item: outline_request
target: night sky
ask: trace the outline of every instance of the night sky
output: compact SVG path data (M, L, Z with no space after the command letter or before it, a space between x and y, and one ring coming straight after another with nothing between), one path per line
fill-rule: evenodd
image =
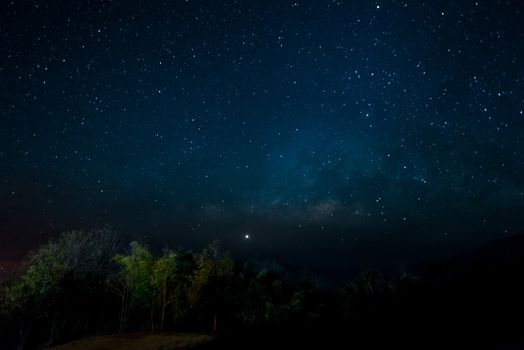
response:
M239 258L274 257L284 262L330 268L356 268L414 262L524 232L524 9L520 1L266 1L55 1L1 1L0 9L0 260L16 260L45 240L65 230L110 226L127 238L144 240L152 245L180 245L197 250L216 237Z

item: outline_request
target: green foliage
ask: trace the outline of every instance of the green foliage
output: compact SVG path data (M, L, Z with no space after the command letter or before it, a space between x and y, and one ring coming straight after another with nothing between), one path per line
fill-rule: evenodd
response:
M219 314L224 314L229 304L230 288L234 270L234 262L229 252L225 252L222 248L219 241L214 241L197 256L196 268L193 274L191 287L188 291L188 300L191 306L200 316L200 321L205 323L205 319L209 319L213 318L213 330L217 331L217 320Z
M137 242L132 242L130 246L131 247L131 251L129 255L116 255L115 260L122 266L121 275L128 285L131 292L130 304L133 309L141 311L147 310L151 307L153 296L153 288L151 279L154 261L152 255L146 246L144 246Z
M120 331L125 329L131 315L134 315L134 323L141 323L137 320L147 320L147 324L143 324L138 328L157 329L164 329L166 321L177 321L187 312L188 292L192 284L192 277L194 269L194 262L191 254L167 249L158 257L153 256L147 247L137 242L131 242L128 255L117 255L114 259L122 266L119 274L111 281L113 288L121 297Z
M246 292L242 299L244 303L240 309L239 317L247 324L256 325L280 325L287 324L298 315L304 311L304 304L306 291L292 286L292 284L283 268L274 261L266 261L258 266L252 267L244 266L244 280Z
M218 287L224 288L228 286L234 271L234 263L230 253L223 251L219 241L213 241L209 246L204 249L197 259L197 264L196 269L193 275L192 286L189 292L189 301L194 305L198 302L207 297L211 299L211 303L216 303L224 291Z
M163 255L154 262L152 267L151 282L152 288L156 295L155 302L155 306L160 309L160 329L164 328L167 306L173 302L177 296L176 289L177 259L177 255L175 251L165 250Z
M119 240L110 229L87 231L73 231L65 233L58 239L50 242L39 249L30 259L26 265L25 271L15 285L20 285L16 288L28 290L32 297L41 302L48 301L50 296L59 294L63 291L65 279L81 283L85 281L103 283L106 276L113 267L111 259L119 246Z
M146 245L133 241L123 252L115 235L110 230L86 231L69 232L41 247L28 261L20 276L10 283L0 288L0 337L8 333L12 344L31 346L82 337L88 334L132 331L185 330L222 330L233 324L249 327L265 327L290 330L346 325L353 327L374 321L390 310L391 300L412 300L412 291L420 290L420 283L412 276L405 273L393 282L387 281L376 271L365 271L336 294L320 291L318 282L308 273L302 272L293 277L281 266L273 261L235 266L231 254L223 250L219 241L213 241L198 255L188 251L164 249L159 255L153 254Z
M42 246L25 264L19 277L5 288L2 300L6 304L4 308L9 316L8 323L19 335L18 344L23 346L30 332L34 329L46 335L48 344L54 343L56 336L66 338L76 335L77 330L81 328L86 329L92 320L97 303L97 295L105 294L105 280L114 266L112 258L119 246L119 238L109 229L88 231L74 231L68 232Z

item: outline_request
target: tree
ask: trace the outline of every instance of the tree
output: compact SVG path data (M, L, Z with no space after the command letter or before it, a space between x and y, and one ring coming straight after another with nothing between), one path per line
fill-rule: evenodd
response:
M160 309L160 330L164 329L166 311L168 306L169 305L176 300L177 296L176 290L177 256L176 252L169 250L165 250L162 256L155 261L154 262L152 268L152 287L157 297L156 299Z
M22 270L20 277L6 288L4 299L10 307L9 312L18 324L19 334L18 344L19 348L23 348L29 334L36 323L41 330L49 327L47 338L48 345L54 344L56 332L62 330L62 338L74 337L76 331L80 329L87 330L93 311L99 309L99 303L96 296L105 293L105 279L109 271L113 268L112 258L119 246L119 239L113 231L107 228L102 230L82 231L73 231L62 234L58 239L48 242L29 258Z
M142 316L148 315L150 324L148 328L154 331L154 323L153 319L154 307L154 292L152 284L152 277L154 259L147 247L133 240L130 245L130 250L129 255L119 255L115 256L115 260L120 264L122 268L119 275L121 302L120 330L124 331L129 315L129 309Z
M177 262L177 272L175 275L174 286L172 290L172 295L173 301L170 305L170 309L175 323L182 319L186 315L189 310L189 292L191 288L193 280L193 275L196 268L196 264L194 256L190 251L178 250L176 258Z
M292 286L285 270L279 264L274 261L265 261L258 263L252 268L246 265L244 268L244 274L245 294L239 316L245 322L252 325L285 325L291 323L291 318L303 311L303 307L305 295L305 291Z
M193 306L200 303L203 308L209 307L213 315L213 331L217 332L217 320L221 305L225 302L227 291L233 275L234 267L234 262L229 252L224 252L219 241L215 240L206 248L202 252L197 259L197 267L193 275L192 286L189 292L189 299Z

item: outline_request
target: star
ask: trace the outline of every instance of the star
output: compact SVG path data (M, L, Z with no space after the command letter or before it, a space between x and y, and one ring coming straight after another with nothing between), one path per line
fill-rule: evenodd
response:
M419 256L425 255L409 242L457 239L465 244L477 239L496 232L524 232L524 224L517 213L524 211L524 103L521 80L514 75L523 65L514 47L521 45L521 13L508 6L497 6L497 15L485 17L489 2L440 2L437 7L414 1L372 2L356 7L345 1L294 0L283 6L280 1L227 5L188 1L153 1L137 6L120 6L114 2L95 2L92 12L111 13L117 24L78 15L76 7L63 7L52 2L32 13L36 26L24 19L25 2L9 1L9 11L0 11L5 58L0 66L0 89L6 92L0 118L0 194L0 208L6 208L0 229L0 256L16 248L25 253L42 227L32 226L53 220L57 227L83 228L112 223L124 236L154 231L151 244L174 245L187 236L189 246L201 240L192 231L225 240L231 234L249 250L262 242L255 232L263 232L263 240L272 241L283 259L293 259L294 235L301 235L301 242L314 246L320 242L330 256L340 251L332 238L352 232L374 244L388 246L389 233L393 233ZM25 231L22 244L12 242L5 233ZM490 223L477 222L486 213L490 213ZM43 237L61 233L48 228ZM390 26L401 19L402 26ZM66 17L68 31L62 30Z

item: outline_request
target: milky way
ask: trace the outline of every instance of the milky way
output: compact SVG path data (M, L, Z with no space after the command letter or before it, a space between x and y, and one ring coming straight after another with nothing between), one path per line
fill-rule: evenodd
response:
M124 235L162 244L199 247L214 237L222 240L239 256L272 256L314 264L397 263L414 260L430 252L437 254L524 231L524 157L523 152L524 120L524 18L520 1L398 1L372 2L350 1L14 1L0 4L0 160L1 254L9 259L19 257L38 242L64 230L109 225Z

